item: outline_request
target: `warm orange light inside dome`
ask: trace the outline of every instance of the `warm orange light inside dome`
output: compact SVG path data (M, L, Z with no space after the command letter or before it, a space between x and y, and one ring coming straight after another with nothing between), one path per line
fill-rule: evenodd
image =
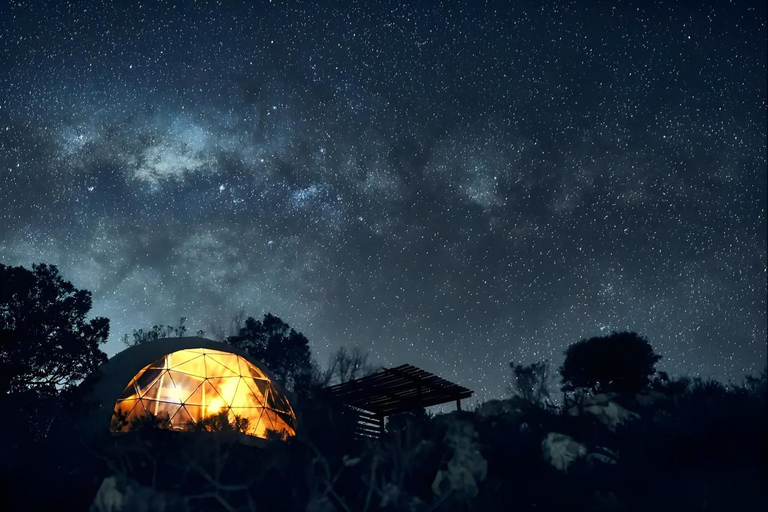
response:
M288 402L263 372L243 358L235 354L209 349L187 349L168 354L142 369L130 382L117 401L113 415L110 431L128 431L133 421L151 415L165 421L172 430L193 430L203 419L226 412L231 422L236 417L247 420L246 434L266 438L269 430L284 437L295 435L295 416Z

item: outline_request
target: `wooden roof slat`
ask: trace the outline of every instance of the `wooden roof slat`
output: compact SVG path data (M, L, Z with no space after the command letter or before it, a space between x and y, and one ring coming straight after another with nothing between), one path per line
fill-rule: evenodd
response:
M380 372L352 381L328 387L324 391L354 409L365 411L369 417L381 417L422 407L430 406L470 397L474 392L414 366L406 364L391 368L383 368Z
M355 395L364 396L369 399L376 398L390 397L403 398L420 396L425 397L443 395L450 395L459 394L468 390L459 388L443 389L430 389L419 391L415 389L407 388L390 389L384 388L385 389L377 390L364 394L362 392ZM354 395L341 395L340 398L353 399L358 397Z
M369 424L365 425L361 424L355 426L355 431L364 431L379 432L381 429L381 425L380 423L375 425Z
M411 389L416 389L420 383L431 389L438 389L442 391L451 389L462 390L467 389L452 383L445 381L442 382L430 380L423 380L414 382L409 379L401 379L399 380L395 378L384 381L353 381L344 384L352 384L342 388L334 386L325 389L337 396L348 394L354 394L362 392L369 392L372 385L383 388L392 389L400 387Z
M445 397L449 400L452 396L464 394L468 390L447 390L440 392L436 391L432 392L424 392L422 393L406 391L394 392L380 392L375 394L363 395L352 397L339 397L358 403L365 403L367 404L379 402L408 400L417 399L432 399L438 397Z
M442 399L442 398L434 400L426 400L421 403L421 407L427 407L441 404L459 399L469 398L472 394L467 394L460 397L452 397L448 400ZM400 412L405 412L395 405L398 405L394 403L392 408L382 408L381 411L382 415L386 416Z

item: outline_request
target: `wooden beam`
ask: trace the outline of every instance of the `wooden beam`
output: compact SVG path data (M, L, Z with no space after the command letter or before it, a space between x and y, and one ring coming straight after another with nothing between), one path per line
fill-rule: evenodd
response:
M405 364L390 369L384 368L375 374L352 381L328 387L323 390L332 398L346 405L357 416L361 423L378 427L382 432L385 416L408 411L421 407L426 407L456 401L457 409L461 410L460 400L472 396L472 391L414 366Z

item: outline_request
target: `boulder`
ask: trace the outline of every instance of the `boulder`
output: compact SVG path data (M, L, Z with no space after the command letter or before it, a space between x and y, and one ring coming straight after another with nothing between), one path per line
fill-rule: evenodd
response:
M568 414L572 416L578 416L582 414L591 414L610 430L614 431L617 426L631 420L640 419L638 414L628 410L613 400L619 395L612 393L606 393L592 396L586 399L580 404L569 408Z
M617 460L610 456L604 454L598 453L589 453L586 457L586 461L589 467L593 467L597 465L604 464L613 465L617 464Z
M177 496L162 492L146 487L131 479L120 475L114 475L104 479L90 507L90 512L163 512L167 510L178 510L181 506L181 501Z
M587 451L585 446L577 442L571 437L565 434L550 432L544 439L541 444L544 459L555 468L561 471L567 472L568 467L576 460L586 455Z
M511 418L512 417L522 417L531 406L528 402L514 396L513 398L501 400L497 399L493 399L483 403L477 408L476 413L478 417L483 419L503 417Z
M638 404L644 407L649 407L653 406L659 402L666 402L670 401L670 396L664 393L658 391L652 390L646 390L642 392L635 395L635 399Z
M443 496L451 492L451 498L458 501L474 498L479 493L479 485L487 475L487 462L481 454L476 443L477 434L471 422L454 418L450 420L443 442L447 460L438 472L432 484L432 489L435 495Z

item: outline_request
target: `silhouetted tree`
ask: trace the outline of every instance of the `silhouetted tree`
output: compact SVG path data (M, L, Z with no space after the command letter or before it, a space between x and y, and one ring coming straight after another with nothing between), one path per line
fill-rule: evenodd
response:
M244 309L241 309L229 319L229 323L226 327L218 322L210 323L208 326L208 331L211 339L219 341L225 341L229 337L237 337L244 325L244 322L246 318Z
M369 362L369 353L356 346L349 350L342 346L330 356L328 366L324 372L328 380L328 384L335 383L345 383L368 375L374 372L373 367Z
M374 373L374 366L369 361L369 353L358 347L353 347L350 351L345 347L341 347L330 355L326 367L324 368L314 360L311 363L310 387L316 390L324 388L328 386L346 382L360 378Z
M681 395L689 390L691 383L691 379L685 376L679 377L670 377L666 371L658 371L650 382L650 387L655 390L666 394L670 396Z
M531 403L542 406L545 405L550 398L550 385L553 378L550 372L549 361L541 361L528 365L516 364L512 362L509 363L512 373L511 386L513 394Z
M634 332L619 332L607 336L584 339L569 346L565 353L566 359L560 370L562 378L562 390L567 392L579 389L601 392L635 393L639 390L648 386L651 377L655 372L655 365L662 357L656 354L649 342Z
M144 343L170 337L182 337L186 334L187 328L185 324L187 317L180 317L179 322L177 326L165 325L156 325L146 331L142 329L133 330L131 340L127 334L123 337L124 344L129 347L135 346ZM198 335L202 336L205 331L198 331Z
M290 389L298 387L308 387L311 371L311 355L308 340L302 333L296 331L277 316L267 313L261 321L256 320L252 317L247 318L238 335L229 337L226 341L243 350L253 358L262 362L273 372L280 381Z
M46 391L55 392L82 379L108 358L100 349L99 345L106 342L109 331L109 320L101 317L87 320L86 316L92 305L91 293L86 290L79 290L60 276L56 266L42 264L33 266L32 271L22 267L11 267L0 264L0 397L14 392L31 391Z

